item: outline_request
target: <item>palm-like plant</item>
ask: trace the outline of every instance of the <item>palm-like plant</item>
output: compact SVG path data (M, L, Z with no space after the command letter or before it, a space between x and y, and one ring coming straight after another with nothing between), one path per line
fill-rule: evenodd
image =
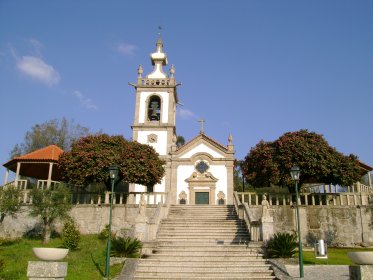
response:
M267 252L269 257L274 258L291 258L296 253L296 249L298 245L297 238L297 236L294 232L294 234L286 233L276 233L267 243Z
M121 237L117 237L113 239L112 243L111 256L118 257L136 258L140 257L140 253L143 245L141 241L135 238L127 237L125 238Z

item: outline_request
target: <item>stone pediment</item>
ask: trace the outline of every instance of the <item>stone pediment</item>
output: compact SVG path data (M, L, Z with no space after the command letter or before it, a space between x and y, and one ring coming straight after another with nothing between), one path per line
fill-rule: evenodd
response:
M206 172L202 174L198 172L193 172L191 176L185 180L188 183L198 182L199 183L215 183L219 180L217 178L213 176L210 172Z
M196 137L175 151L173 154L180 158L190 158L194 155L200 153L210 154L213 158L226 158L230 155L234 153L230 151L224 146L204 134L201 134Z

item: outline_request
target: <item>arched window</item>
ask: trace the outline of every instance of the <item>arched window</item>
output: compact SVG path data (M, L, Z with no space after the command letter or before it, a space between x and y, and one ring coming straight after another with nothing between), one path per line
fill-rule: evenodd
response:
M151 121L158 121L160 120L161 110L161 100L159 96L154 95L149 98L148 107L148 120Z

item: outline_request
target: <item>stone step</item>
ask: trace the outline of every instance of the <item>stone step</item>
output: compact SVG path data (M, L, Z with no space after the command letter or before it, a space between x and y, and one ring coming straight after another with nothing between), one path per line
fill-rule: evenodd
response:
M258 242L257 243L251 242L249 244L245 245L234 245L228 244L230 245L221 244L223 245L211 244L199 244L195 246L191 245L192 244L183 245L179 245L175 244L171 246L164 245L157 248L156 251L161 250L165 250L186 251L225 251L229 250L234 251L245 251L260 250L262 247L262 243Z
M148 258L141 259L139 265L159 265L178 266L189 265L193 266L198 265L217 266L221 267L228 266L244 266L261 265L266 264L264 265L269 265L268 260L261 258L240 258L232 260L221 260L223 259L217 260L198 260L195 258L191 260L186 263L185 260L177 259L169 259L169 260L153 258L153 255Z
M170 276L172 277L166 276L136 276L132 279L139 280L272 280L278 279L274 276L264 276L260 275L252 276L243 275L239 276L220 275L218 276L214 276L214 278L213 279L209 276L190 276L192 277L184 276Z
M191 272L195 273L204 272L211 272L211 271L215 273L222 272L222 273L227 272L254 273L252 272L267 274L272 275L271 267L263 265L264 266L253 266L241 267L237 266L227 267L200 266L194 267L196 266L170 266L165 266L137 266L137 273L144 272L159 272L164 273L187 272Z
M246 270L261 269L265 270L271 269L271 265L266 263L253 263L250 267L244 265L247 263L237 263L233 262L229 263L225 263L222 265L217 266L217 262L212 262L208 263L204 262L203 263L199 262L193 262L195 263L190 262L186 263L180 262L172 262L166 263L158 262L154 263L150 262L142 262L144 263L139 263L137 267L140 269L159 269L163 270L168 268L173 269L185 270L213 268L214 269L227 269L227 266L229 269L233 268L239 270Z
M153 261L158 259L162 261L184 261L188 262L191 261L196 260L197 256L191 255L184 255L176 256L172 254L154 254L149 257L149 260L153 260ZM235 261L239 260L243 258L243 256L232 254L234 255L199 255L197 259L201 262L210 261ZM246 263L256 262L254 261L262 262L263 258L260 256L251 255L253 256L244 256L247 262Z
M221 277L223 275L233 277L231 276L242 277L244 273L245 277L255 277L257 278L263 276L273 276L273 272L272 271L264 272L256 272L258 271L250 272L242 272L228 271L224 273L223 272L209 271L208 274L205 272L185 271L181 271L173 273L171 273L167 271L163 272L153 271L137 271L136 273L136 277L140 277L145 276L145 277L152 276L159 276L171 278L170 276L179 277L183 278L186 277L191 277L196 276L194 277L204 276L207 274L210 278L211 279L216 279L216 275Z

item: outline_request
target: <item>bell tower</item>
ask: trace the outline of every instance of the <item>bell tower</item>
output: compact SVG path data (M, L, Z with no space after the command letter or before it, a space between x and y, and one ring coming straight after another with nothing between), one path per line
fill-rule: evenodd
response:
M164 72L163 67L168 64L167 55L163 51L163 43L160 36L156 43L156 51L150 54L151 62L154 68L151 73L143 78L143 69L141 64L138 69L138 76L136 84L130 84L136 88L136 105L134 122L132 126L132 136L133 140L143 144L151 145L156 151L162 159L166 160L166 174L161 184L155 186L153 191L160 192L167 192L170 172L169 168L171 159L171 151L176 148L176 105L178 101L177 92L177 84L174 76L175 70L172 64L169 70L169 76ZM145 189L135 185L135 191L145 191Z

